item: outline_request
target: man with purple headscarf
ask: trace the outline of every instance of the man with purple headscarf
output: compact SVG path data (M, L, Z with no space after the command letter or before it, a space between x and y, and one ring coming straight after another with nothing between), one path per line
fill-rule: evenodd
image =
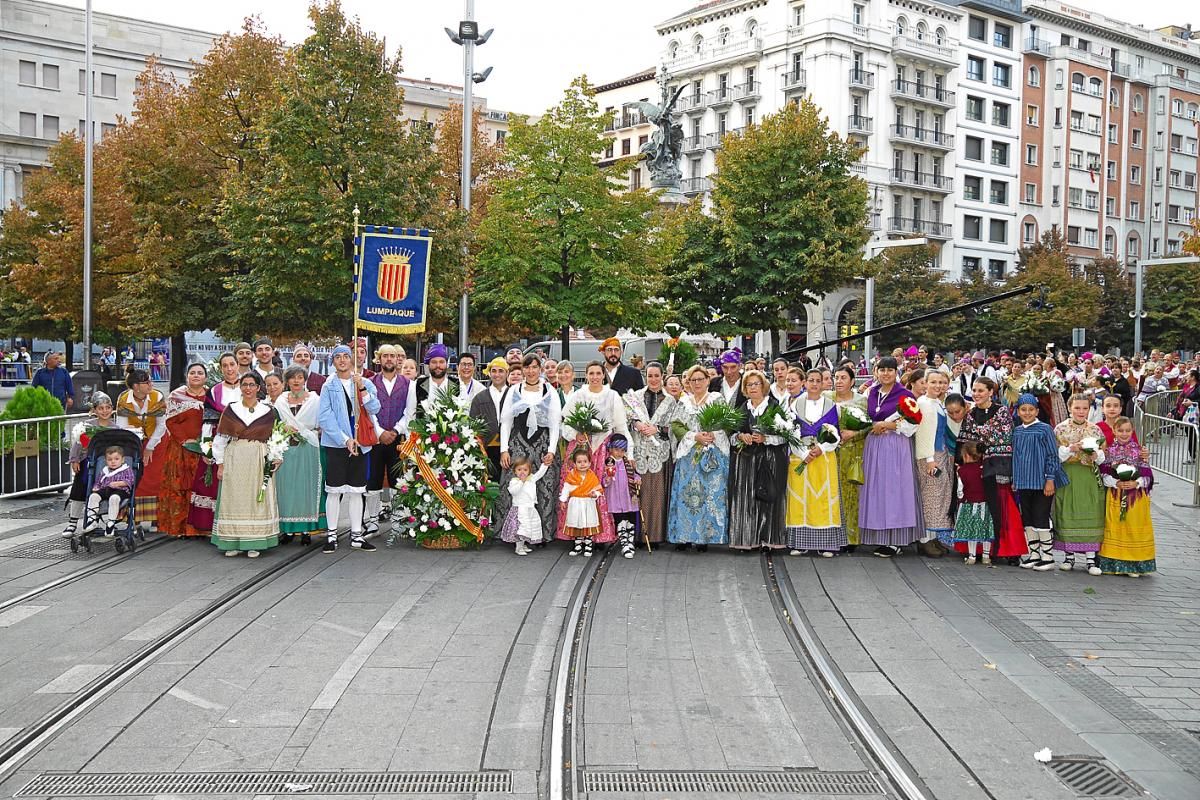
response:
M448 349L443 343L434 343L426 348L424 360L428 373L427 377L420 379L416 382L417 386L417 416L423 416L425 401L434 398L447 391L454 381L448 374Z
M723 352L717 359L715 364L722 373L710 381L709 391L719 393L732 406L736 408L745 404L745 398L741 389L741 376L742 354L740 349L734 348Z

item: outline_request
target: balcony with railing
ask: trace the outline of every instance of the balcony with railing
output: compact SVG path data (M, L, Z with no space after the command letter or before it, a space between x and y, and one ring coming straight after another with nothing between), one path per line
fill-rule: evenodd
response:
M893 39L893 52L939 64L953 67L959 65L955 49L946 45L906 35L895 35Z
M615 114L605 121L604 128L604 132L611 132L616 130L618 126L619 115Z
M630 128L650 124L647 118L641 111L630 111L626 110L620 117L620 128Z
M853 88L873 89L875 84L875 73L870 71L856 68L852 68L849 72L849 86Z
M939 239L951 239L951 225L940 221L919 219L908 217L890 217L888 225L888 233L905 235L917 234Z
M705 67L735 58L740 58L748 54L761 53L763 46L762 37L735 37L729 36L723 41L717 41L710 45L701 47L697 50L690 47L680 47L673 56L668 55L663 64L669 73L676 74L683 72L694 71L698 68Z
M891 184L948 194L953 191L953 178L937 173L918 172L914 170L893 168L890 175Z
M954 107L956 100L955 92L940 88L933 85L898 79L891 82L891 96L896 97L901 97L947 107Z
M681 95L677 102L676 108L681 112L702 112L707 108L708 102L707 94L700 92L692 92Z
M734 96L734 91L732 86L724 86L708 92L708 106L715 108L728 106L733 102Z
M692 177L690 178L685 178L681 180L681 186L682 192L686 195L694 195L703 193L711 189L711 179L708 177Z
M682 151L686 153L696 152L704 150L706 146L707 137L702 134L683 138Z
M804 91L807 87L807 79L806 70L801 68L794 69L784 74L783 79L783 87L784 91Z
M726 133L720 132L712 132L703 136L705 148L715 150L720 148L722 139Z
M733 87L733 95L735 100L743 101L760 98L761 94L761 83L756 81L750 81Z
M1051 54L1052 46L1049 41L1040 39L1035 37L1029 37L1024 40L1023 51L1026 54L1037 54L1048 58Z
M901 141L944 150L952 150L954 146L954 136L935 130L906 125L892 125L890 129L890 139L894 141Z
M1110 65L1111 60L1108 55L1066 45L1051 47L1051 56L1056 59L1063 59L1107 69Z
M848 119L848 129L850 133L869 134L873 131L873 118L861 115L850 115Z

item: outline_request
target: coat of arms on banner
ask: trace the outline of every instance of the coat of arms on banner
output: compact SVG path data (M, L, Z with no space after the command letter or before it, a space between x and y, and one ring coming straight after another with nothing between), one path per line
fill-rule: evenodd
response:
M396 303L408 297L411 274L411 259L415 252L406 248L385 248L380 250L380 259L378 283L378 293L381 299L389 303Z

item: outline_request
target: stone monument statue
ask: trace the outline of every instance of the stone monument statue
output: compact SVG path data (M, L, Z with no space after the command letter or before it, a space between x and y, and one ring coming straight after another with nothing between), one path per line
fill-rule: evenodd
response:
M668 76L665 70L660 69L657 80L661 90L661 105L645 102L632 103L656 128L650 139L640 149L645 154L651 177L651 187L665 189L665 194L679 195L682 175L680 164L684 134L682 125L674 121L676 104L685 87L681 86L673 90L668 85Z

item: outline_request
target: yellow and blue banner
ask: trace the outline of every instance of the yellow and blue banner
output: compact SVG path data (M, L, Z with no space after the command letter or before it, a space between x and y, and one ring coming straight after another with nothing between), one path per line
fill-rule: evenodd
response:
M354 300L357 328L392 334L416 333L425 331L429 270L432 239L430 230L367 225L362 227L354 240L356 273Z

